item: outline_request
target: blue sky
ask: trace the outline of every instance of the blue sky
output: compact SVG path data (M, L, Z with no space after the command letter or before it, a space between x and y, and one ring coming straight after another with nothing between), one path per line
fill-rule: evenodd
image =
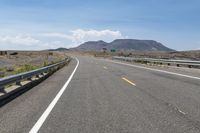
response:
M200 49L200 1L198 0L121 0L44 0L0 0L0 49L26 49L24 50L35 49L33 50L61 47L72 47L89 40L98 40L111 41L117 38L122 38L145 39L158 41L171 48L178 50L193 50Z

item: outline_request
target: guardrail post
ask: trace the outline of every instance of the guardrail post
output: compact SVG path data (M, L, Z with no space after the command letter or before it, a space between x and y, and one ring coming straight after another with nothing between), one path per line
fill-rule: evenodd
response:
M28 80L32 81L32 78L31 77L26 80Z
M36 78L40 78L40 76L38 75L36 75Z
M0 86L0 92L5 94L6 93L5 88L4 86Z
M17 83L16 81L16 85L21 86L22 86L21 82L19 80Z

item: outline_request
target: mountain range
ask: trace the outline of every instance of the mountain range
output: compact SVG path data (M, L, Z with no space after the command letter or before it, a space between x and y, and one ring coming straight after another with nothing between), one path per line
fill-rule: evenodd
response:
M89 41L82 44L77 47L73 48L73 50L86 51L99 51L103 49L104 48L108 50L112 50L113 49L119 51L174 51L174 50L169 48L158 42L153 40L146 40L128 39L117 39L109 43L102 41L103 40L97 41Z
M49 49L46 51L60 51L61 52L68 51L70 49L64 48L60 47L62 48L53 49Z

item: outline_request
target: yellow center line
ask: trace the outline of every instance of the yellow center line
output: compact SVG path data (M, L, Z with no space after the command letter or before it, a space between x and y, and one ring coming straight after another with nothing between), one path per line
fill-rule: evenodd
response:
M133 82L124 77L122 77L123 80L134 86L135 86L137 85Z

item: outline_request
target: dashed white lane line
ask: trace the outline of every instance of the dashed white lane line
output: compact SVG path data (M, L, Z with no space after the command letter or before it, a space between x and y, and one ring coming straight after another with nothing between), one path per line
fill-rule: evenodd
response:
M186 113L181 110L178 110L181 114L186 115Z
M37 133L45 121L48 116L51 112L54 107L64 92L72 79L79 65L79 61L76 57L77 64L75 68L67 81L61 89L53 100L49 105L45 111L35 124L29 132L30 133Z
M174 75L184 77L193 79L200 80L200 77L198 77L187 75L177 73L173 72L166 71L152 68L145 67L131 64L124 63L110 60L106 60L106 61L118 64L129 66L137 68L149 70L163 73Z

